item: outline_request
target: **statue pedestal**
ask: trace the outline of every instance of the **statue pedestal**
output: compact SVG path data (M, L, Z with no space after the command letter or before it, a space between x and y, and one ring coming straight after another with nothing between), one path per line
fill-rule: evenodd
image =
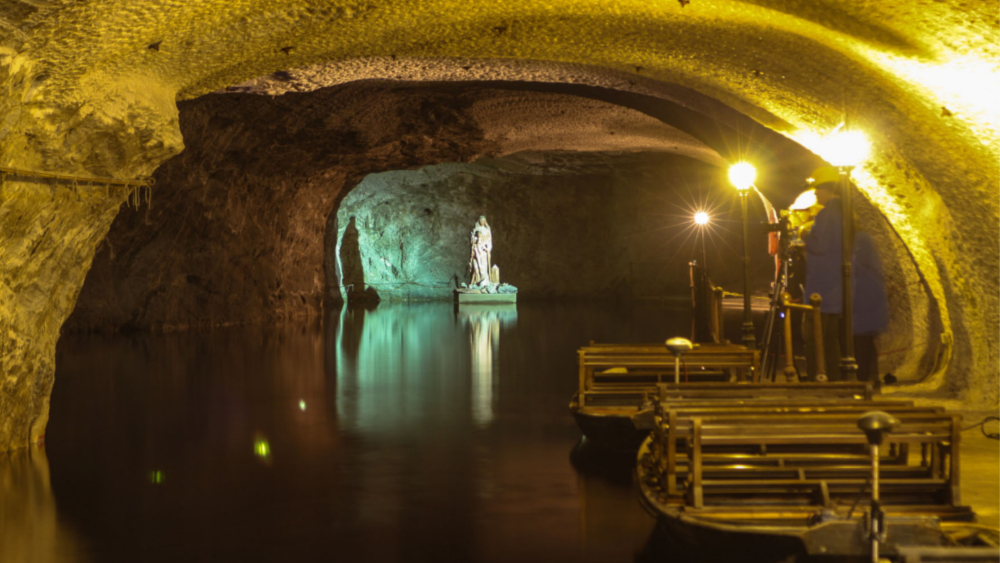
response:
M517 293L476 293L455 291L455 301L457 304L476 303L486 304L491 303L516 303L517 297Z

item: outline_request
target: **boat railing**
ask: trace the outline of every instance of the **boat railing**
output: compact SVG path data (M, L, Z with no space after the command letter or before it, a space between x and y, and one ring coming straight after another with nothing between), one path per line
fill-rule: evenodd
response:
M857 428L858 415L873 408L892 413L902 424L889 435L879 471L885 505L958 505L960 416L943 412L939 407L917 407L905 401L880 401L877 406L866 401L825 407L813 403L787 402L782 406L746 406L736 409L684 406L661 407L645 464L645 475L655 481L665 503L681 503L697 510L711 506L738 506L752 499L754 506L817 506L824 509L857 502L870 478L871 464L866 437Z
M579 362L579 387L578 396L579 406L585 406L592 396L608 393L612 395L624 393L655 393L656 384L674 379L675 357L662 345L618 345L592 344L578 350ZM747 380L759 364L759 351L735 345L719 344L715 345L702 345L684 354L683 361L685 383L701 383L708 379L714 379L726 384L728 379Z

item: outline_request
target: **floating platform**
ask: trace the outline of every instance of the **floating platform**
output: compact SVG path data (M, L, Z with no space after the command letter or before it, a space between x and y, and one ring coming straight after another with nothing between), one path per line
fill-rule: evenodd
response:
M487 304L492 303L503 304L516 303L517 299L517 293L481 293L461 292L455 291L455 302L458 304Z

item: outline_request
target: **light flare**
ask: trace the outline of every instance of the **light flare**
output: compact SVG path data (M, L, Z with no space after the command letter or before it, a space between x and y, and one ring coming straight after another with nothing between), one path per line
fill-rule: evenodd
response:
M694 221L696 225L702 226L708 224L710 219L709 215L703 211L697 211L694 216Z
M756 178L756 170L754 166L746 162L740 162L731 166L729 170L729 180L738 190L743 191L747 190L753 185Z
M866 135L858 130L844 130L841 123L832 131L824 135L811 131L804 131L794 136L795 140L834 166L843 167L853 167L863 163L871 153L871 145Z
M873 59L896 75L901 77L934 99L941 107L941 112L947 111L947 115L965 122L984 145L995 145L1000 137L1000 96L996 96L1000 88L1000 67L995 60L990 60L971 53L953 54L941 62L931 63L887 53L872 53Z

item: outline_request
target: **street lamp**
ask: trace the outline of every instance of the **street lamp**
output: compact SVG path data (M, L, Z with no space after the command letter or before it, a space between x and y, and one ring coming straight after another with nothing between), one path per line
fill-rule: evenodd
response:
M747 162L740 162L731 166L729 170L729 177L730 181L738 191L741 201L743 229L743 267L744 321L742 327L742 343L749 349L755 348L755 332L751 312L751 299L749 283L749 266L750 262L749 255L748 218L748 196L756 178L756 169Z
M838 128L824 139L821 148L821 156L839 170L839 184L843 218L842 227L842 268L843 314L845 342L843 348L844 354L841 358L840 367L843 379L847 381L855 381L858 368L854 353L853 322L852 269L852 257L854 234L852 195L850 180L851 171L868 157L870 150L870 142L860 130L842 130Z
M705 236L704 227L709 223L710 218L706 211L699 211L694 214L693 221L699 228L699 235L701 239L702 251L702 268L707 270L707 260L705 246Z

